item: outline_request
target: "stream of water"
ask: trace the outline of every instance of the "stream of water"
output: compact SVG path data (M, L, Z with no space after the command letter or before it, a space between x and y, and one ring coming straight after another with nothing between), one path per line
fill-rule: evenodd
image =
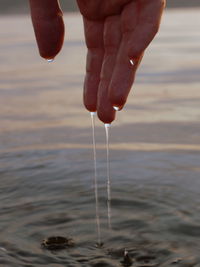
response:
M110 230L112 228L111 219L111 185L110 168L110 154L109 147L110 137L109 133L110 135L109 129L110 131L111 124L105 124L106 140L106 159L107 167L106 165L107 173L107 204L108 222L108 226Z
M97 234L98 235L97 244L101 245L101 233L100 224L99 209L99 205L98 188L97 171L97 164L96 151L96 147L95 130L95 112L91 112L90 115L91 113L92 130L93 151L94 161L94 184L95 198L96 216Z

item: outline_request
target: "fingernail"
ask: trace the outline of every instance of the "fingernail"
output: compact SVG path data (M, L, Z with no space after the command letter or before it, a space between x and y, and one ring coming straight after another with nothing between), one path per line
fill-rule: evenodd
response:
M119 107L115 106L113 106L113 108L115 111L119 111L121 109Z
M132 66L135 64L134 60L131 59L129 60Z
M46 61L50 63L54 61L54 58L50 59L46 59L48 60Z

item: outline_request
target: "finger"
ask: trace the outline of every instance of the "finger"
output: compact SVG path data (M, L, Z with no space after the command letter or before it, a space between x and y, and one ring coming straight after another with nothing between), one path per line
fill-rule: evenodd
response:
M97 110L97 96L98 88L100 80L100 76L103 58L104 54L103 39L103 31L104 25L103 21L91 21L84 18L84 28L86 44L88 49L87 57L86 62L86 74L84 84L84 96L83 94L84 101L85 108L92 112Z
M111 16L105 20L104 27L104 51L105 51L101 72L101 78L98 90L98 102L97 107L98 115L99 119L105 123L110 123L114 120L115 116L115 110L114 110L109 98L108 90L112 75L116 60L118 51L120 44L121 40L120 17L118 16Z
M165 0L138 0L137 2L133 3L126 6L122 15L122 19L123 31L127 36L127 42L128 56L134 60L136 58L145 50L155 36L158 31L160 24L162 14L165 4ZM136 24L132 23L131 24L133 13L136 18ZM135 6L137 3L137 14L135 8Z
M35 33L40 55L46 59L52 59L58 54L62 47L64 38L64 23L62 17L62 12L60 8L57 0L29 0L32 20Z
M160 19L163 8L163 1L159 0L154 0L150 1L146 0L141 0L137 1L134 1L127 5L122 12L122 16L121 20L122 26L123 37L118 56L115 69L113 74L109 88L109 93L110 99L113 105L122 108L126 102L129 93L135 78L136 71L143 57L144 51L155 35L158 29L160 23Z
M134 61L134 66L132 66L128 57L127 42L127 36L125 35L125 31L130 32L130 26L131 30L135 28L137 24L137 2L133 1L128 5L124 9L121 16L121 30L123 33L123 35L119 50L118 49L118 54L115 66L110 83L109 88L109 98L112 105L117 107L121 109L125 103L132 84L133 82L137 65L136 65ZM128 17L130 8L132 14L130 22L130 17Z
M139 55L137 59L134 59L134 61L130 61L127 52L125 39L123 37L122 42L119 51L116 64L109 87L109 98L112 106L114 107L118 107L118 109L122 109L126 102L133 83L135 79L135 75L143 56L143 54Z
M115 118L115 113L116 113L111 104L108 97L108 93L107 89L109 85L108 81L104 80L101 80L100 85L99 83L100 92L97 96L101 98L101 105L100 103L97 110L98 118L104 123L111 123Z

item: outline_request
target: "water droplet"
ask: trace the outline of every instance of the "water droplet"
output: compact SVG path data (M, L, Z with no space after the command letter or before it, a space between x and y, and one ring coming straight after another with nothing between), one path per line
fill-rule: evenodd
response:
M50 63L54 61L54 58L50 59L46 59L48 60L46 61Z
M105 128L110 128L112 126L110 125L112 124L108 123L103 124L105 125Z
M96 114L96 112L90 112L91 116L95 116Z
M115 106L113 106L113 108L115 111L119 111L119 107Z
M130 62L132 66L134 66L135 62L131 59L130 58Z

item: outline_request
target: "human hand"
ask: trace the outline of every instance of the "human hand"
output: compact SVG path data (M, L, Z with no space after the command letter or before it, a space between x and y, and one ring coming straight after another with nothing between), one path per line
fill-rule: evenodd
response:
M131 88L134 81L136 71L141 61L146 48L152 40L159 29L160 21L163 10L166 0L77 0L80 11L83 16L86 44L88 49L86 71L86 75L84 85L84 103L86 108L92 112L97 111L99 119L105 123L111 123L115 117L115 111L113 107L120 109L124 106ZM59 7L57 0L30 0L32 19L41 56L47 59L54 58L61 49L64 37L64 24L62 18L62 13Z

